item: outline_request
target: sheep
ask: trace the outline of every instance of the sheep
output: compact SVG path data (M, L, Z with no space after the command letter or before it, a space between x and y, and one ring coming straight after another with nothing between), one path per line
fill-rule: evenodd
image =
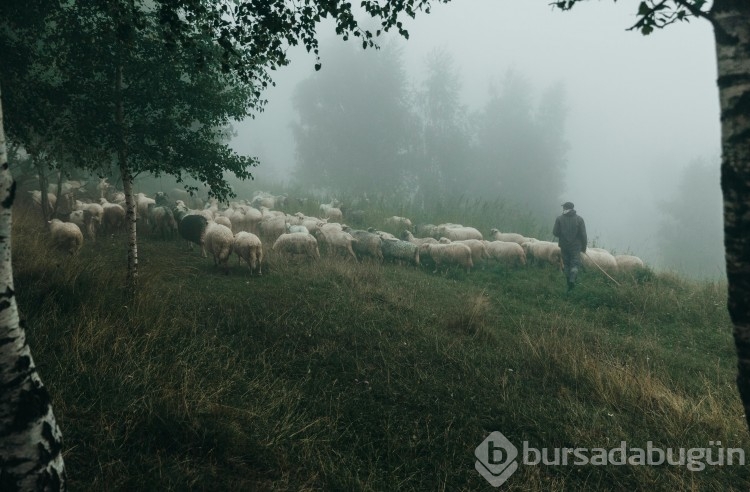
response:
M419 245L419 252L422 257L426 256L432 259L435 264L435 269L433 273L437 272L441 264L449 265L454 264L465 268L468 274L473 265L471 250L466 244L459 243L437 244L428 244Z
M609 273L617 271L617 262L614 256L609 252L601 248L596 248L588 247L585 253L581 253L583 267L599 270L599 268Z
M258 234L258 228L260 223L263 218L261 211L255 208L245 205L241 205L236 207L233 213L229 218L237 232L241 231L250 232L254 234Z
M410 242L397 239L382 239L382 252L384 259L392 260L399 263L404 262L411 263L418 267L420 263L419 252L419 246L416 245Z
M207 251L212 254L215 266L224 266L225 274L229 274L228 267L228 260L231 254L234 241L234 236L229 227L210 221L207 225L204 236L205 246Z
M105 177L101 177L99 182L97 186L97 190L99 191L99 198L105 198L107 195L107 193L111 186L108 182L107 178Z
M310 233L310 231L303 225L294 225L287 223L286 224L286 233Z
M259 229L260 235L270 242L276 240L278 237L286 232L286 217L282 215L283 216L270 216L266 217L260 222Z
M352 245L353 251L361 257L368 256L376 259L382 262L384 259L382 248L382 238L377 234L362 230L353 230L347 227L345 231L350 233L356 240Z
M352 245L357 241L352 235L347 232L336 230L327 230L320 229L317 233L316 237L319 243L321 242L325 243L330 254L334 255L338 253L343 253L347 258L352 258L357 262L357 258L353 250Z
M240 231L234 235L233 250L236 254L238 258L238 262L244 259L250 270L251 277L256 268L259 276L262 275L262 270L263 250L261 241L256 235L245 231Z
M213 220L218 224L219 224L223 225L231 230L232 228L232 224L230 220L230 219L225 216L218 216Z
M207 257L205 245L205 234L208 222L204 215L188 214L183 215L183 212L178 210L175 215L178 219L178 234L188 242L198 244L201 248L202 257ZM190 248L192 249L192 244L190 244Z
M334 199L331 203L327 204L322 204L319 206L320 214L323 217L327 217L327 216L329 209L333 208L337 208L341 206L342 205L339 201Z
M383 239L398 239L397 237L392 234L387 232L376 230L375 228L371 227L367 229L368 232L373 233L378 235Z
M320 255L315 237L310 234L300 233L286 233L280 235L275 241L272 249L277 253L294 254L303 254L312 259L320 259Z
M521 245L525 253L527 260L535 262L543 262L548 263L562 270L562 254L559 247L556 243L545 241L527 241Z
M517 233L504 233L495 228L490 230L490 237L495 241L514 242L520 245L526 242L534 242L533 238L529 238Z
M422 237L431 237L437 240L440 237L435 237L437 234L437 226L433 224L417 224L414 228L414 232L417 236Z
M139 193L135 195L136 202L136 206L137 218L142 219L148 225L148 208L149 204L155 205L156 201L153 199L148 197L143 193Z
M31 193L32 200L36 206L41 206L41 191L37 190L29 191L30 195ZM50 207L54 208L57 200L56 194L52 193L47 193L48 203Z
M432 243L433 244L438 242L438 240L432 237L417 238L413 236L411 232L407 230L404 230L401 235L401 239L412 243L418 246L428 243Z
M440 238L439 243L443 244L450 243L459 243L466 244L470 249L472 253L472 261L474 265L476 265L490 257L483 240L472 239L452 241L450 239L444 238Z
M151 218L152 234L159 232L163 238L170 237L178 230L177 222L171 209L164 206L160 206L156 207L153 207L150 212Z
M69 222L76 224L80 229L85 230L90 239L94 240L96 232L93 216L86 210L75 210L69 214Z
M108 202L105 198L101 198L100 200L102 207L102 230L107 233L111 233L122 230L125 226L126 222L126 211L121 205Z
M385 219L385 225L395 228L399 230L403 229L412 230L412 222L408 218L396 216L392 216Z
M78 225L71 222L64 222L58 219L53 219L48 222L51 235L51 241L53 246L58 249L68 252L71 256L76 254L80 249L83 243L83 235Z
M631 272L646 268L642 259L636 256L630 255L616 255L615 258L617 266L620 271L626 271Z
M94 238L97 230L102 225L104 210L101 204L95 203L86 203L76 200L74 209L86 211L91 216L91 220L88 226L92 239Z
M495 241L484 241L485 246L490 258L502 263L516 263L520 265L526 265L526 255L522 246L515 242Z
M343 213L340 208L332 207L328 209L324 215L324 218L326 218L330 220L339 222L344 219L343 218Z
M471 239L482 240L483 238L482 234L477 229L458 225L442 225L438 227L439 237L444 237L453 241L466 240Z

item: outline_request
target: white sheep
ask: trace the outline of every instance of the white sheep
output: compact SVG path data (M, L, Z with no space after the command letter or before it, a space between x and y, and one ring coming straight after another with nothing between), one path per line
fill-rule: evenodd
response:
M147 197L144 193L137 193L135 197L136 201L136 217L143 220L148 225L149 217L148 210L150 205L155 206L156 204L155 199Z
M125 226L126 222L126 211L122 206L116 203L110 203L105 198L101 198L100 202L103 208L102 221L102 228L105 232L110 233L122 230Z
M506 263L524 265L526 264L526 255L522 246L515 242L495 241L484 241L485 246L490 258L501 263Z
M438 242L438 240L432 237L416 238L409 230L404 230L401 235L401 238L406 241L410 242L418 246L425 244L431 243L433 244Z
M347 258L351 258L357 261L357 258L352 248L353 243L356 243L356 239L350 234L341 230L329 229L328 230L320 229L317 233L316 237L319 243L323 242L327 247L328 252L332 255L341 254L345 255Z
M294 225L287 223L286 224L286 232L289 233L310 233L310 231L303 225Z
M219 224L223 225L227 227L231 230L232 228L232 224L230 220L230 219L225 216L221 215L217 216L214 220L217 224Z
M228 260L231 254L234 241L234 237L230 228L212 221L209 221L206 228L204 241L207 252L212 254L216 266L224 265L225 273L228 274Z
M264 217L259 226L259 233L265 239L263 240L273 241L286 232L286 217L283 215L279 216L270 216Z
M158 233L163 237L161 238L172 237L177 232L178 228L177 222L171 209L170 208L162 206L151 208L151 218L152 234Z
M474 265L477 265L484 260L489 259L489 254L483 240L472 239L452 241L448 238L442 237L439 241L440 244L457 243L466 244L470 249L472 253L472 261Z
M490 230L490 237L495 241L514 242L520 245L526 242L534 242L537 241L533 238L529 238L517 233L513 233L507 232L504 233L495 228Z
M562 254L559 246L555 243L547 241L527 241L521 245L526 256L527 260L535 262L548 263L552 265L558 269L562 270L563 266L562 261Z
M256 235L245 231L240 231L234 235L233 248L238 257L238 261L243 260L247 263L252 276L253 271L257 270L258 275L262 275L262 270L263 250L261 241Z
M596 270L600 268L606 272L611 273L617 271L617 262L614 256L608 251L601 248L596 248L588 247L585 253L581 253L582 260L584 267Z
M63 222L58 219L53 219L48 222L51 235L51 244L58 249L69 252L72 255L76 254L80 249L83 243L83 235L78 225L71 222Z
M339 222L343 220L343 214L340 208L332 207L327 209L326 213L324 214L324 218L327 218L329 220Z
M473 265L471 250L467 245L459 243L438 244L424 244L419 247L419 252L421 257L430 257L435 263L435 269L433 273L436 273L442 264L449 265L457 265L465 268L468 274Z
M313 259L319 259L320 256L316 239L311 234L299 233L280 234L276 240L272 248L276 253L295 254L302 254Z
M397 216L393 216L385 219L385 225L394 228L398 230L404 230L402 229L411 230L412 228L412 223L410 219L403 217Z
M646 268L642 259L636 256L630 255L616 255L615 258L617 266L620 271L626 271L631 272Z
M457 224L440 224L437 230L439 237L437 238L444 237L453 241L472 239L482 240L483 238L482 234L476 229L472 227L468 227Z

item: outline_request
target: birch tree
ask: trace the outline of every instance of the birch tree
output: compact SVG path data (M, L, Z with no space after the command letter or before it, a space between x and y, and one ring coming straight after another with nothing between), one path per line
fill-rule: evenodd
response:
M746 0L714 0L712 4L703 0L647 0L639 4L637 22L630 28L648 35L655 29L697 18L711 23L714 33L718 74L717 82L720 105L722 155L721 164L721 187L723 196L724 240L728 286L728 311L734 327L733 334L738 356L738 368L737 383L747 422L750 428L750 2ZM575 6L580 0L553 2L559 9L568 10Z

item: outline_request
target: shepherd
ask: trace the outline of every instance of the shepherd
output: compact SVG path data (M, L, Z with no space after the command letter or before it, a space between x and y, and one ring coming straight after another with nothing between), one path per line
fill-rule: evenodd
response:
M568 292L574 288L579 268L581 267L581 253L586 253L587 243L587 237L585 223L582 217L578 216L576 211L572 202L565 202L562 206L564 212L556 218L553 230L553 235L559 238L558 243L561 251Z

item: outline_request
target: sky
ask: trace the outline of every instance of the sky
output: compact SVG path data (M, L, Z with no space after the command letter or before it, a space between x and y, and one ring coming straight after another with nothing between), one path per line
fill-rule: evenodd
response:
M615 252L632 252L654 262L658 261L658 204L673 197L683 169L697 159L718 167L720 152L719 107L713 34L708 22L698 19L670 26L647 36L627 30L636 20L637 2L584 1L568 13L551 8L546 0L454 0L447 4L436 4L429 15L419 14L405 25L411 37L402 43L409 79L420 82L428 53L439 47L450 52L462 74L464 104L475 110L485 101L491 83L500 81L509 69L528 78L536 95L559 81L565 86L569 111L565 135L570 146L563 201L573 201L580 215L585 218L590 240ZM314 58L300 49L290 51L292 63L273 75L278 85L267 92L268 106L257 118L234 125L238 133L231 144L240 153L260 156L262 165L253 172L258 178L286 179L294 165L294 141L289 123L295 118L290 99L295 86L313 73ZM322 25L319 33L322 40L334 34L331 25ZM550 210L551 224L560 210ZM320 53L325 71L326 52ZM719 182L706 184L718 188Z

